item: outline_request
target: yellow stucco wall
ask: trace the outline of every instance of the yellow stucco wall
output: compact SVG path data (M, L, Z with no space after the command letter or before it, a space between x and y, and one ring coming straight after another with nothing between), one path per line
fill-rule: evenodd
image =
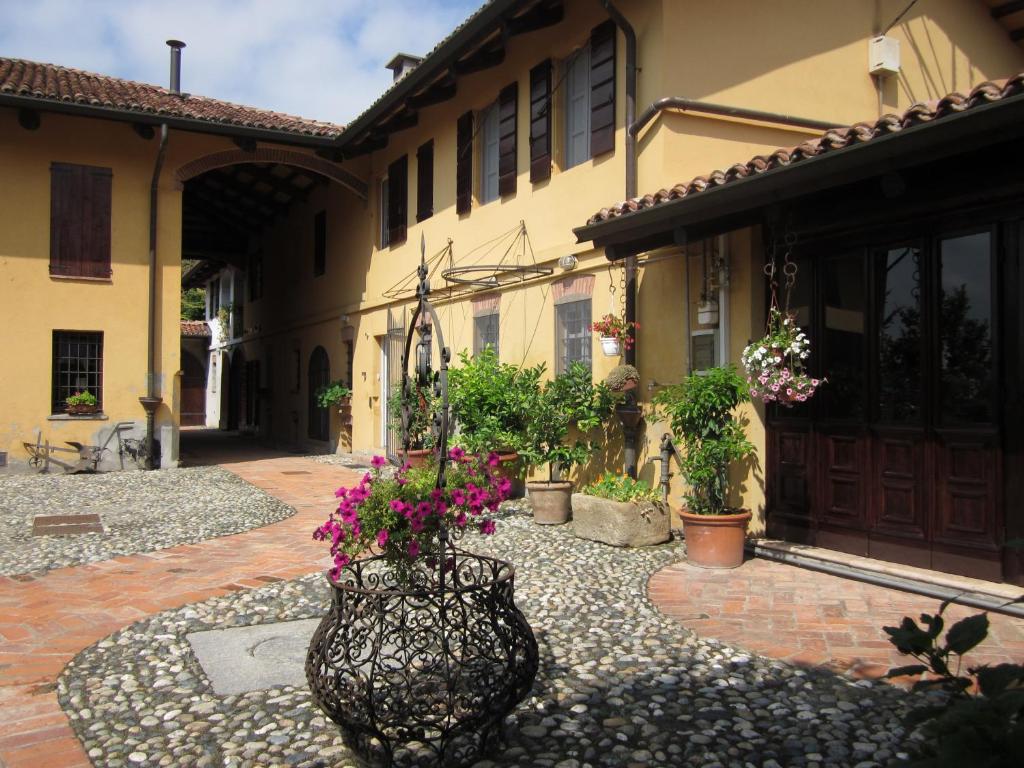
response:
M71 440L98 445L115 422L134 421L143 429L145 414L137 399L147 393L147 357L149 226L149 192L159 139L143 140L129 124L43 113L40 128L30 132L18 126L16 110L0 109L0 168L4 169L0 191L0 327L4 327L5 353L0 373L0 447L15 462L28 457L20 443L35 440L36 429L55 446ZM105 167L112 169L111 278L107 280L62 279L50 277L50 167L53 161ZM172 131L159 193L158 246L158 330L155 348L157 392L164 399L156 415L157 429L178 422L180 342L179 319L180 305L181 191L169 170L189 159L232 146L229 140ZM54 330L103 331L103 410L106 418L51 418L52 334Z

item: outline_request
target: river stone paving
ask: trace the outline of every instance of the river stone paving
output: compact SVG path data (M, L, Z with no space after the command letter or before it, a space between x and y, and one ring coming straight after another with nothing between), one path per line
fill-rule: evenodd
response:
M151 551L237 533L277 522L295 513L293 509L223 468L209 467L72 475L0 475L0 575L13 575L110 559L118 556ZM33 518L38 515L66 515L99 513L105 532L55 536L32 536Z
M505 747L478 766L552 766L559 768L594 766L715 766L773 768L784 766L879 766L904 756L901 750L908 737L900 719L909 701L905 692L874 681L853 682L824 671L801 669L748 654L694 635L660 613L645 597L646 580L654 570L683 556L678 543L627 551L574 538L568 526L537 526L528 519L522 501L503 514L495 537L468 536L467 548L515 560L517 601L535 630L541 650L541 669L532 693L506 721ZM237 695L216 696L185 638L191 632L316 617L324 614L330 597L322 575L315 575L213 599L150 617L81 652L59 679L59 699L95 766L297 766L304 768L355 765L334 727L316 707L304 687L281 686Z

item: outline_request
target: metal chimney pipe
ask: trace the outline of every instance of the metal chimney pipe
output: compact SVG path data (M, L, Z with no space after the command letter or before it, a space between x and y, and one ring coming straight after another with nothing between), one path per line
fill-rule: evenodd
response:
M181 95L181 50L187 45L183 42L178 40L170 39L165 42L171 48L170 61L170 85L169 89L172 94Z

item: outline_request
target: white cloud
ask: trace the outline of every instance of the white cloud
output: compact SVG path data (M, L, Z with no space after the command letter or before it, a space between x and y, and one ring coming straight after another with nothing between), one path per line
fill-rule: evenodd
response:
M0 30L0 55L48 62L165 86L168 80L168 50L163 41L172 37L186 41L182 70L182 88L188 92L317 119L345 122L356 116L389 86L391 75L383 66L398 50L419 55L427 52L480 4L481 0L229 0L38 0L0 0L0 12L6 23Z

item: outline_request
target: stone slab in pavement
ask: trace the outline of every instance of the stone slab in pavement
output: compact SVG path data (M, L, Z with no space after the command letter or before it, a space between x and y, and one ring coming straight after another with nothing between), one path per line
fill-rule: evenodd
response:
M305 683L304 665L309 644L319 619L281 622L190 633L186 636L216 694L227 695L267 689L285 685L300 686Z

